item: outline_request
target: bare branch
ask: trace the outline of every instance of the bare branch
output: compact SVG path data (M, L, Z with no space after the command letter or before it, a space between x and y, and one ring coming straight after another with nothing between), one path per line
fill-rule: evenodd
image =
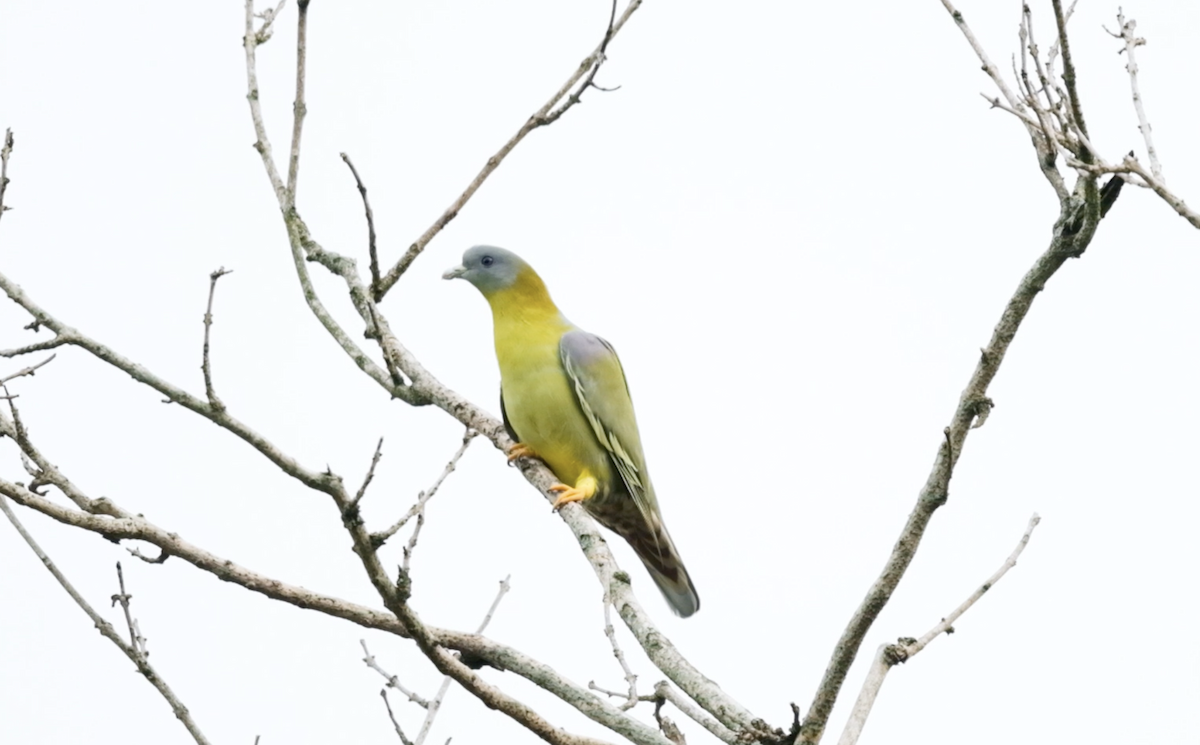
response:
M554 95L520 127L516 133L487 161L482 169L459 196L409 248L396 264L390 268L378 285L376 296L381 299L399 279L435 236L454 219L483 183L508 155L530 132L555 120L568 108L578 102L579 97L594 77L596 71L603 62L607 46L641 4L643 0L630 0L624 11L615 23L611 21L600 44L593 53L584 59L573 73ZM550 118L556 107L585 76L590 74L586 84L574 93L563 109Z
M363 662L370 668L384 677L386 682L385 686L395 689L407 697L409 701L423 708L428 709L430 705L429 701L404 686L399 680L398 676L390 674L380 666L373 654L371 654L364 639L359 639L365 655Z
M1008 348L1032 306L1033 301L1067 259L1081 256L1090 243L1099 222L1100 200L1092 176L1093 188L1084 186L1084 199L1073 196L1061 205L1050 246L1028 271L1009 300L961 396L944 441L940 444L934 465L879 578L875 581L839 639L802 726L801 742L814 744L820 740L841 686L867 631L887 603L915 554L933 513L948 499L948 484L972 424L994 405L987 394L988 387L998 372Z
M1033 531L1040 521L1040 516L1033 514L1017 546L997 571L979 587L961 604L923 636L919 639L905 639L898 645L883 645L878 649L870 670L839 741L839 745L853 745L857 742L888 671L897 664L906 662L921 651L938 635L954 633L953 624L1002 578L1017 562L1020 555L1028 544Z
M144 651L138 646L139 640L131 621L131 631L134 641L134 645L126 644L119 634L108 621L98 614L78 592L22 525L4 497L0 495L0 509L38 558L80 608L85 612L102 635L110 640L134 663L138 670L155 688L171 707L174 713L198 745L208 745L209 741L203 734L187 709L161 676L150 664ZM126 594L122 582L122 595Z
M110 500L81 498L106 507L113 519L70 509L57 504L23 486L0 479L0 493L61 523L93 532L114 541L129 539L144 541L159 548L164 555L174 556L216 577L271 599L345 620L360 626L407 637L408 633L402 622L392 614L292 585L253 571L183 540L178 533L164 529L119 507ZM614 707L598 700L585 689L551 668L512 648L481 636L445 629L428 629L443 645L483 664L513 672L556 696L594 721L639 743L664 745L655 730L624 715Z
M452 678L445 676L434 698L429 702L426 715L413 745L423 745L428 735L436 716L452 682ZM477 628L476 633L482 634L490 622L500 602L510 589L510 581L511 575L507 575L500 583L499 589L483 620Z
M83 349L102 361L126 373L139 382L163 394L169 402L176 403L206 418L237 436L252 446L283 471L310 488L325 492L332 488L330 475L318 470L305 468L262 436L223 410L217 410L206 401L190 394L75 329L61 322L33 302L18 285L0 273L0 290L29 313L39 326L44 326L54 332L62 342ZM24 353L28 348L0 351L0 357L8 357Z
M391 707L387 692L387 688L380 689L380 695L385 704L387 712L397 734L401 741L402 745L415 745L406 736L398 722Z
M122 607L131 639L131 646L142 655L148 657L149 653L146 644L147 640L140 634L136 620L132 618L130 610L130 602L132 597L126 590L122 567L118 561L116 567L119 583L120 594L114 594L111 599L114 606L119 603Z
M383 436L378 441L367 473L362 484L352 500L350 505L352 509L358 506L365 494L374 477L375 470L381 458L381 452L383 441Z
M3 145L0 149L0 218L3 218L3 213L11 208L4 204L4 197L9 181L7 174L8 165L12 150L14 146L14 138L11 128L7 128L5 133Z
M440 672L451 677L487 706L499 710L544 740L557 745L602 745L602 741L567 732L551 724L536 711L483 680L477 673L469 668L440 644L437 638L427 630L416 614L408 605L407 590L410 580L402 570L399 580L386 588L376 587L386 595L385 603L407 628L420 649ZM369 569L368 574L374 575L374 571Z
M475 634L482 634L490 623L502 599L511 589L510 578L511 580L511 573L499 582L499 588L497 594L480 624L476 630Z
M1001 108L1017 116L1025 126L1033 141L1039 166L1044 176L1053 188L1061 203L1065 202L1069 196L1060 174L1054 164L1057 146L1054 138L1047 135L1046 111L1039 104L1035 94L1026 95L1023 100L1010 89L967 23L961 12L948 0L941 1L982 64L983 71L988 74L1008 105L1001 104L999 98L984 96L996 108ZM1031 108L1034 112L1031 117L1026 108Z
M71 343L71 340L57 335L55 338L41 342L37 342L26 346L4 350L0 350L0 357L9 358L13 358L27 354L57 348Z
M24 368L15 373L13 373L0 379L0 385L4 385L13 380L25 376L34 376L37 370L46 365L56 357L56 354L52 354L51 356L42 361L30 366Z
M170 553L165 550L161 549L158 557L149 557L141 553L137 547L126 547L126 550L133 556L148 564L163 564L170 557Z
M1126 67L1129 76L1133 103L1139 123L1138 127L1147 149L1147 154L1154 179L1165 187L1166 183L1152 138L1152 129L1145 112L1138 81L1139 70L1135 55L1136 47L1146 45L1146 39L1136 36L1136 20L1130 18L1127 22L1120 7L1117 16L1117 21L1120 33L1108 32L1113 36L1124 41L1124 52L1127 60Z
M140 539L223 579L278 600L304 608L309 608L368 627L406 635L406 628L391 615L298 588L252 572L181 540L178 535L160 528L104 499L92 500L76 489L44 458L38 464L43 472L56 474L54 484L63 489L86 513L66 509L19 485L0 480L0 492L63 523L116 539ZM652 623L631 592L627 576L621 573L594 521L580 509L565 508L558 513L566 521L601 582L608 589L623 620L660 670L666 665L673 680L711 712L743 731L758 732L753 716L686 661ZM212 412L210 406L53 317L33 302L20 287L0 273L0 289L32 315L35 323L57 333L63 342L78 346L96 357L245 440L283 470L311 488L328 493L342 489L335 475L307 470L227 412ZM476 636L438 629L437 636L448 646L520 674L564 700L590 718L639 742L651 742L659 733L627 717L550 668L504 646ZM478 433L486 435L502 453L512 445L500 422L447 388L417 365L423 394ZM541 462L526 458L519 469L549 502L554 499L547 490L557 480ZM97 514L114 515L118 520L98 519Z
M293 125L292 138L289 156L288 179L286 190L287 203L282 207L286 213L295 208L303 122L306 114L306 106L304 98L306 72L307 26L309 0L297 0L298 15L296 57L296 78L295 97L293 107Z
M636 706L639 700L636 688L637 675L633 673L617 641L614 627L611 622L610 611L611 600L606 593L603 602L604 617L605 623L604 632L610 643L613 653L621 668L628 687L626 702L621 705L621 710L626 711ZM589 687L594 687L593 683L589 683Z
M287 204L287 192L276 166L271 150L270 140L267 136L262 113L257 75L256 54L257 47L269 40L273 31L273 23L284 4L282 0L274 10L267 9L260 17L264 20L259 29L255 30L253 0L245 0L243 45L247 64L247 99L249 104L256 137L254 147L261 157L269 179L280 205Z
M655 697L659 700L669 702L681 712L699 724L718 739L730 745L740 745L745 741L735 733L710 716L683 696L666 681L661 681L655 685Z
M1056 24L1058 32L1058 45L1062 56L1063 66L1062 78L1066 86L1067 96L1067 103L1070 108L1071 116L1074 126L1085 136L1089 136L1077 90L1076 79L1076 72L1071 53L1067 31L1067 19L1063 10L1061 0L1051 0L1055 15ZM1080 154L1080 159L1087 163L1091 162L1092 152L1089 148Z
M582 94L590 88L595 88L603 92L612 92L618 88L604 88L595 84L594 80L600 68L606 60L605 54L607 47L615 32L614 27L616 17L617 1L613 0L611 7L609 24L604 37L595 56L595 60L587 75L561 105L547 114L541 121L539 126L546 126L556 121L571 108L580 102Z
M1068 164L1075 168L1097 174L1135 174L1139 179L1125 179L1128 183L1154 191L1161 198L1178 214L1196 228L1200 228L1200 214L1189 208L1183 199L1174 194L1139 162L1130 154L1118 165L1111 165L1103 163L1088 165L1081 162L1068 160Z
M362 198L368 230L368 245L371 279L370 289L373 298L377 303L381 298L378 291L380 283L380 272L377 251L376 234L372 209L367 196L367 189L349 156L344 152L339 154L349 168L355 180L357 188Z
M967 24L963 15L949 0L942 0L943 5L949 13L981 62L983 71L988 75L1004 97L1010 108L1016 111L1024 111L1024 106L1019 98L1010 89Z
M371 534L371 540L377 546L381 546L414 517L418 517L422 514L427 503L437 492L443 482L456 468L458 463L473 439L480 433L468 427L465 432L460 446L431 487L427 490L420 493L417 501L398 521L384 530Z
M686 739L672 720L662 714L662 702L660 699L655 708L654 715L660 729L666 738L674 745L686 745Z
M202 361L202 370L204 379L206 395L210 406L216 411L223 411L226 407L216 394L212 381L210 357L210 332L213 319L212 312L216 284L219 279L233 271L221 267L210 274L210 286L206 310L203 321L204 325L204 335Z
M310 258L323 261L324 265L346 280L353 299L357 299L356 309L368 324L374 337L375 316L368 293L360 287L352 262L325 253L311 238L295 207L293 195L289 195L275 165L262 116L256 68L256 48L265 41L262 31L254 31L253 0L246 0L244 45L247 69L248 100L256 136L255 148L259 152L285 221L295 269L306 303L325 329L356 365L392 395L414 404L420 402L408 386L398 384L394 375L380 368L357 344L333 317L320 299L311 281L306 262ZM294 147L299 148L299 124L294 124ZM383 344L385 355L397 353Z
M412 557L425 521L424 505L422 505L416 516L416 520L413 531L408 541L402 550L403 555L402 566L403 572L408 573L410 569Z
M8 402L11 420L0 413L0 434L8 436L20 449L26 471L35 478L28 486L31 493L44 486L54 486L78 506L89 513L123 517L129 516L106 499L94 500L88 497L62 474L60 470L49 461L31 441L23 424L16 403L9 397Z

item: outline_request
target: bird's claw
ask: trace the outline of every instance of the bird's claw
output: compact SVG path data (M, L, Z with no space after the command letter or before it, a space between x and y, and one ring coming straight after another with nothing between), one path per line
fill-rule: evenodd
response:
M574 502L580 502L587 499L591 496L583 490L559 483L552 486L547 491L559 494L552 506L552 512L557 512L564 505Z
M538 457L533 449L527 445L517 442L508 449L506 454L508 463L511 464L515 461L521 458L532 457Z

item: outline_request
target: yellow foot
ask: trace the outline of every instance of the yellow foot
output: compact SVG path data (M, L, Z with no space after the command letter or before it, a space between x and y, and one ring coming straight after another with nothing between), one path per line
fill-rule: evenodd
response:
M594 496L598 490L598 485L595 478L585 472L585 475L577 481L577 487L571 487L561 482L549 487L548 491L552 493L560 493L552 506L552 511L557 511L565 504L587 500Z
M557 511L564 505L573 502L578 502L587 499L590 495L586 494L583 490L575 488L559 483L549 488L548 491L560 494L552 506L552 511Z
M520 458L527 457L538 457L532 448L522 443L515 443L507 452L507 459L510 464Z

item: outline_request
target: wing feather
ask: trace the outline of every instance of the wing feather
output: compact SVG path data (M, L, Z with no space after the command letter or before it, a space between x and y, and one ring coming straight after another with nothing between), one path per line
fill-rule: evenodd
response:
M565 333L560 342L560 357L565 371L571 382L578 404L600 444L605 450L642 516L651 525L661 524L653 490L646 475L645 462L632 404L622 366L613 347L601 337L579 330Z

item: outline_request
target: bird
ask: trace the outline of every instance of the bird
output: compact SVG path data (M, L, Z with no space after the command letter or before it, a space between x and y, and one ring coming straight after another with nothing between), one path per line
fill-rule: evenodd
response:
M503 248L481 245L466 250L461 264L444 272L443 279L464 279L480 291L492 309L495 347L501 378L501 412L506 430L516 444L508 450L509 461L531 456L542 459L559 481L549 490L557 495L554 510L576 501L603 525L625 539L634 550L675 614L686 619L701 607L696 589L664 524L646 462L624 371L614 348L607 341L572 324L558 309L541 277L518 255Z

